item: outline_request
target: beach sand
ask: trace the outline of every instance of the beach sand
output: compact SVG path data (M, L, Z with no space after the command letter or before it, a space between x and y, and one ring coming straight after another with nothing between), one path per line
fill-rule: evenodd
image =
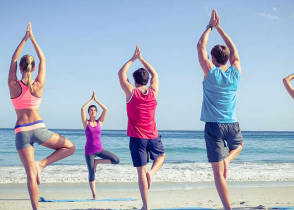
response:
M221 209L222 205L213 183L158 183L154 182L149 194L150 206L153 209L161 209L178 208L197 207L217 209ZM263 208L268 208L290 206L294 206L294 182L249 182L247 183L229 183L230 195L231 202L234 209ZM39 209L56 209L60 210L71 209L126 209L133 210L141 207L142 204L139 191L136 183L100 183L96 182L97 199L107 199L128 198L137 199L134 201L106 201L62 202L39 202ZM86 200L91 198L90 190L87 183L69 184L71 183L55 183L53 184L41 184L39 190L40 196L48 200L58 200L71 199ZM31 209L29 197L25 184L0 184L0 209L5 209L22 210Z

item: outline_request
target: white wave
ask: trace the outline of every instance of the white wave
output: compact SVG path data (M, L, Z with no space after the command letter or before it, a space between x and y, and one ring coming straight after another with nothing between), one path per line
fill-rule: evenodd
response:
M232 163L229 168L229 174L228 181L246 182L249 181L294 181L294 163L269 164L253 163ZM165 164L162 168L156 175L154 178L154 182L208 182L213 181L213 173L210 164L206 163L183 163L181 164ZM49 166L41 173L41 183L81 183L88 182L88 171L86 165L52 165L54 166ZM120 182L124 183L135 182L137 181L137 176L136 169L131 165L98 165L96 175L96 182ZM0 184L11 183L26 183L26 177L24 168L20 166L13 167L0 167ZM147 166L150 167L151 163Z

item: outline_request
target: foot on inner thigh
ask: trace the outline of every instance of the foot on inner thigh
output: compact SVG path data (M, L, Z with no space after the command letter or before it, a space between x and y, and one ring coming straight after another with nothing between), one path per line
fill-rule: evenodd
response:
M96 158L94 161L94 171L96 174L96 168L99 162Z
M148 189L150 189L152 183L152 179L153 177L152 173L148 171L146 174L146 176L148 184Z
M228 167L229 163L228 158L226 158L223 160L224 164L224 178L226 179L228 175Z
M36 160L35 165L37 174L36 176L37 182L37 184L40 185L40 177L41 171L40 162L37 162Z

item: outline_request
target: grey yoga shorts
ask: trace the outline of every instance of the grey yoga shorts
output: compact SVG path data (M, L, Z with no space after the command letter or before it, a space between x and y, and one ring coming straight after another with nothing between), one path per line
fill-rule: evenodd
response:
M228 152L226 148L227 146L229 150L230 151L236 149L241 145L243 141L243 137L240 130L238 122L230 123L229 123L206 122L205 127L205 138L207 151L208 161L211 162L218 162L226 158Z
M25 148L29 146L33 146L34 143L42 144L51 138L54 133L50 131L45 127L41 128L38 128L33 130L27 131L22 131L17 133L16 136L15 141L16 145L16 149L21 149Z

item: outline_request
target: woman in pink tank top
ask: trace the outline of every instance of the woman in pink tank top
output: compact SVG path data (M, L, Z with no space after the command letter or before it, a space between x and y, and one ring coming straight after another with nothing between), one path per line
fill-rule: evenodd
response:
M85 147L85 157L87 164L89 175L89 185L92 193L93 199L96 199L95 180L96 165L100 164L117 164L121 161L116 155L104 149L103 150L101 139L101 126L105 119L107 111L107 107L99 101L97 99L94 91L91 99L82 106L81 111L81 117L86 136L87 141ZM97 107L94 105L90 105L91 102L96 102L103 110L101 114L98 119L96 119L97 115ZM89 121L86 117L86 108L88 107ZM95 159L95 157L99 157L102 159Z
M31 23L29 22L26 33L24 37L16 49L12 57L8 79L8 84L10 92L10 96L17 115L17 120L15 128L15 133L16 137L15 141L17 150L27 175L27 182L28 190L30 195L31 203L33 210L38 209L38 202L39 198L38 191L38 184L40 184L40 174L43 169L50 164L66 157L74 153L75 147L69 140L64 137L52 132L47 129L39 113L39 105L41 101L46 75L46 62L45 57L34 37L32 32ZM34 58L30 55L26 55L21 58L19 66L20 72L22 76L21 80L18 80L17 75L17 62L25 43L30 39L35 49L39 59L38 74L33 82L31 75L35 68L35 63ZM34 158L34 143L37 143L41 145L54 150L52 154L38 162Z

